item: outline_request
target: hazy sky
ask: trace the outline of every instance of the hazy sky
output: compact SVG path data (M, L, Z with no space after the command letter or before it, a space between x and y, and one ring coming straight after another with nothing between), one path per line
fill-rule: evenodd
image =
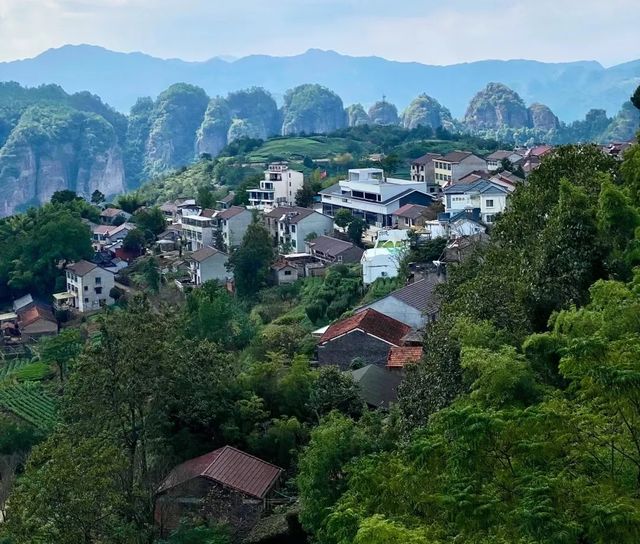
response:
M375 55L391 59L436 64L447 64L490 58L526 58L549 61L594 59L609 65L640 57L640 11L637 0L255 0L0 0L0 61L33 56L49 48L71 43L90 43L121 51L141 51L157 56L201 60L218 55L244 56L250 54L293 55L312 47L360 56Z

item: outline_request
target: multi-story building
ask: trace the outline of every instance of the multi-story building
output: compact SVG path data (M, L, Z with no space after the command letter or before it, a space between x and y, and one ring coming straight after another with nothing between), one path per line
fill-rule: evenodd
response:
M297 191L303 187L303 173L298 171L290 170L286 162L277 162L269 165L268 169L264 172L265 178L261 180L259 188L255 189L248 189L250 207L266 210L279 206L294 205Z
M222 239L226 248L232 248L240 245L248 227L253 222L253 215L251 211L243 207L237 206L232 206L216 214L215 218L217 223L217 227L220 231L222 235Z
M210 216L193 215L191 216L183 216L182 221L182 234L187 248L191 251L195 251L206 246L212 246L214 240L215 220Z
M426 153L426 154L418 158L411 162L411 181L422 182L426 184L428 193L433 194L437 194L440 189L440 185L436 183L435 178L434 161L442 158L441 154L431 153Z
M497 150L486 157L487 164L487 168L489 172L494 172L502 167L503 160L509 161L512 165L523 159L523 155L520 154L513 151L503 150Z
M110 293L115 284L114 273L91 262L82 260L66 266L67 292L54 295L55 301L64 300L69 308L82 313L99 309L115 302Z
M510 192L509 188L489 180L484 179L471 183L459 183L451 185L444 190L445 202L445 212L451 215L466 210L480 209L480 220L488 224L493 223L495 215L504 211L507 204L507 198Z
M190 274L192 285L199 286L208 281L217 281L223 283L234 275L225 267L228 261L228 255L210 246L204 246L191 254L188 260L190 268Z
M279 207L264 215L265 225L274 238L278 246L282 248L288 248L293 252L300 252L304 251L306 241L312 237L332 234L334 227L333 218L308 208L296 207Z
M460 179L474 171L478 171L487 172L487 162L483 159L470 152L462 151L453 151L433 161L435 178L436 183L443 187L449 184L457 183Z
M346 179L320 192L322 205L322 212L326 215L333 217L339 209L349 209L353 215L362 219L369 225L380 228L393 226L393 212L406 204L419 204L427 207L434 202L434 196L427 194L426 183L385 177L382 169L372 168L363 169L350 169Z

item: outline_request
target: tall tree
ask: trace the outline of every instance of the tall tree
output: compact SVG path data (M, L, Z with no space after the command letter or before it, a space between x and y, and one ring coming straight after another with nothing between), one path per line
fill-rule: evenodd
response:
M255 222L249 226L241 244L232 254L229 260L229 265L234 274L235 283L238 294L243 297L255 295L266 284L270 274L270 267L274 259L274 251L270 234L263 226Z

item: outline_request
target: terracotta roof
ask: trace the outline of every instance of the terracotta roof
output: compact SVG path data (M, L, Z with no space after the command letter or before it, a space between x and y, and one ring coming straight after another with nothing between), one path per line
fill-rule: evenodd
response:
M93 226L92 232L95 234L101 234L105 235L109 233L109 232L113 227L109 225L98 225L94 227Z
M205 246L195 251L191 254L190 259L198 262L202 262L216 254L221 253L220 251L210 246Z
M256 498L263 499L283 473L282 469L272 464L229 446L224 447L188 461L174 468L165 479L158 489L159 493L167 490L196 477L203 477Z
M330 325L320 339L320 344L330 341L340 336L356 330L360 330L368 334L376 337L396 346L401 344L402 339L412 328L397 320L370 308L364 311Z
M420 346L402 346L398 347L392 347L388 354L387 363L387 367L392 368L401 368L405 366L405 364L416 363L421 360L423 353L423 348Z
M103 210L100 214L103 217L115 217L119 215L130 215L120 209L110 207Z
M38 303L34 303L26 308L17 311L21 327L25 327L41 319L52 322L57 324L57 321L51 311Z
M67 269L79 276L83 276L95 269L98 266L95 264L85 260L80 260L80 261L67 265Z
M488 161L489 160L495 160L500 161L511 156L515 154L520 155L514 151L504 150L497 150L492 153L486 157Z
M225 210L221 211L218 215L219 218L226 220L236 216L248 210L246 208L238 206L232 206Z
M454 151L448 153L441 158L441 160L454 163L458 163L465 159L474 153L467 151Z
M211 218L215 216L218 212L217 210L205 208L201 211L200 216L202 217Z
M392 215L409 218L414 220L420 218L423 214L426 211L427 207L415 204L406 204L392 213Z

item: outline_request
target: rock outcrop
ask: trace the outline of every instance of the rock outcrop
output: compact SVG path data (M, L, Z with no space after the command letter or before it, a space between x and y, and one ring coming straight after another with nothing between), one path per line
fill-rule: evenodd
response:
M194 160L196 137L196 132L202 124L209 100L204 90L195 86L184 84L175 84L160 94L154 105L152 114L148 140L146 145L145 174L149 177L159 175L169 170L190 164Z
M501 83L489 83L485 88L474 96L465 114L464 122L468 129L475 131L488 130L496 130L504 127L517 129L529 127L529 114L524 102L516 92Z
M228 132L232 122L230 109L226 100L221 97L215 97L209 103L203 121L197 133L196 144L196 154L199 156L205 153L215 157L228 144Z
M396 106L384 100L375 103L371 106L368 112L368 115L372 124L381 125L397 125L399 121L398 114Z
M528 125L530 128L542 130L547 132L551 130L556 129L560 126L560 122L548 106L538 103L533 103L528 108Z
M307 134L322 134L329 133L346 126L346 116L341 98L336 94L325 87L315 84L304 84L287 91L284 98L282 135Z
M253 137L265 140L269 137L280 134L281 124L280 113L276 103L271 94L264 89L257 87L235 92L229 94L226 100L229 108L231 118L246 121L246 125L251 127L249 130Z
M631 141L640 129L640 111L630 101L624 103L621 109L618 113L612 120L604 134L600 138L602 142L607 143L617 141Z
M24 209L28 205L36 205L48 201L53 193L60 190L71 190L87 198L96 189L107 195L114 195L123 192L125 188L124 163L115 128L99 115L74 110L65 106L50 105L46 106L31 106L25 110L0 151L0 215L8 215Z
M421 94L411 102L402 115L402 126L407 129L413 129L422 126L428 126L435 130L439 127L450 129L453 127L453 120L450 111L444 107L435 99L425 94Z
M358 104L353 104L347 107L345 111L347 118L347 123L349 127L352 127L366 125L370 123L370 120L364 108L361 104L357 103Z

